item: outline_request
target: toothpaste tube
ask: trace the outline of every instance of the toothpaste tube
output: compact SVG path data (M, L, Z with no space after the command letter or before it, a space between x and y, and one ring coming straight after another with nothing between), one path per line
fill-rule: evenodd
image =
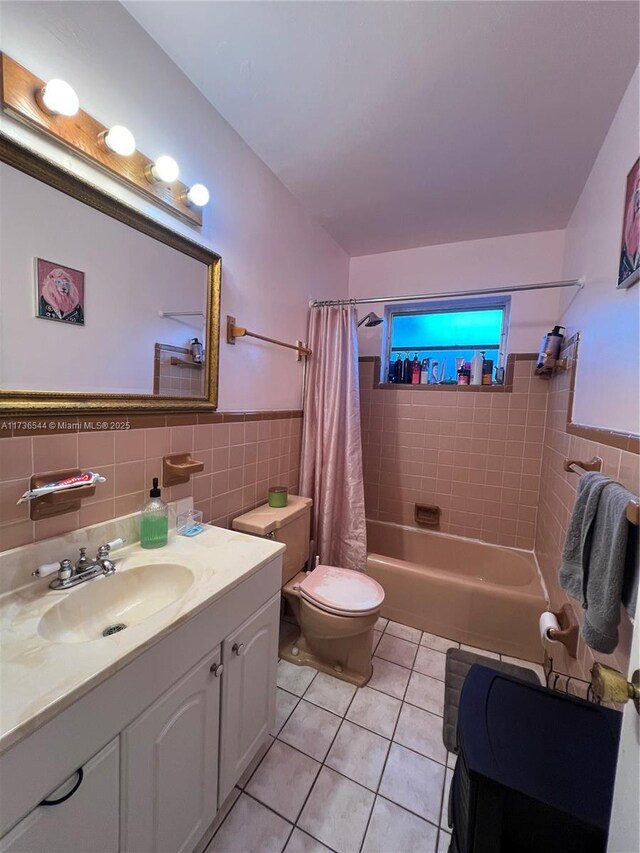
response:
M55 482L50 483L25 492L17 502L18 504L51 493L76 488L82 486L92 485L106 482L106 478L94 472L85 472L82 474L71 477Z

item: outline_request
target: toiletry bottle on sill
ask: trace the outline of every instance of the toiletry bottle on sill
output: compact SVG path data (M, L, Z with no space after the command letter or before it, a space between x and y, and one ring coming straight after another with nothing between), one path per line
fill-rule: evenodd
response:
M429 380L429 358L424 358L421 363L420 380L420 384L428 384Z
M411 378L411 384L415 385L420 384L420 365L416 352L412 361Z
M483 358L480 352L476 352L471 363L471 374L470 385L474 386L478 386L482 384L482 376Z
M168 543L168 505L161 498L161 491L158 487L158 478L154 478L149 501L142 509L141 516L140 541L141 547L149 549L162 547Z

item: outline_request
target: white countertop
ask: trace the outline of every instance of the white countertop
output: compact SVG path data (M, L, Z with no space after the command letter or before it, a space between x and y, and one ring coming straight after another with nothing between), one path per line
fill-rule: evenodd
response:
M53 576L0 596L0 753L52 718L178 626L252 575L285 550L283 544L207 525L204 532L192 539L172 534L166 547L147 551L137 544L113 552L118 574L149 564L174 563L188 567L195 577L192 586L173 603L137 624L109 637L79 642L55 642L44 638L38 631L38 624L45 613L63 599L96 584L108 584L112 578L102 577L84 583L69 591L53 591L47 586Z

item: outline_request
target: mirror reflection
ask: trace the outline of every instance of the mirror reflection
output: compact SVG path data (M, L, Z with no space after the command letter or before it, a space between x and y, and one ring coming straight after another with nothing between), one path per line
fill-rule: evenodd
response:
M208 265L5 163L0 163L0 212L3 225L0 242L0 387L5 391L33 391L173 397L206 398L208 387L206 342L209 271Z

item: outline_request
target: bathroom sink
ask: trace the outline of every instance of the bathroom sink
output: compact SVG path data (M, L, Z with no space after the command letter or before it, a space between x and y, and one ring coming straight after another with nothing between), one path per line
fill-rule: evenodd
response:
M132 568L112 575L87 582L83 587L73 590L62 600L43 615L38 624L38 632L44 639L60 643L81 643L108 637L139 623L179 600L193 584L194 576L190 569L180 564L160 563Z

